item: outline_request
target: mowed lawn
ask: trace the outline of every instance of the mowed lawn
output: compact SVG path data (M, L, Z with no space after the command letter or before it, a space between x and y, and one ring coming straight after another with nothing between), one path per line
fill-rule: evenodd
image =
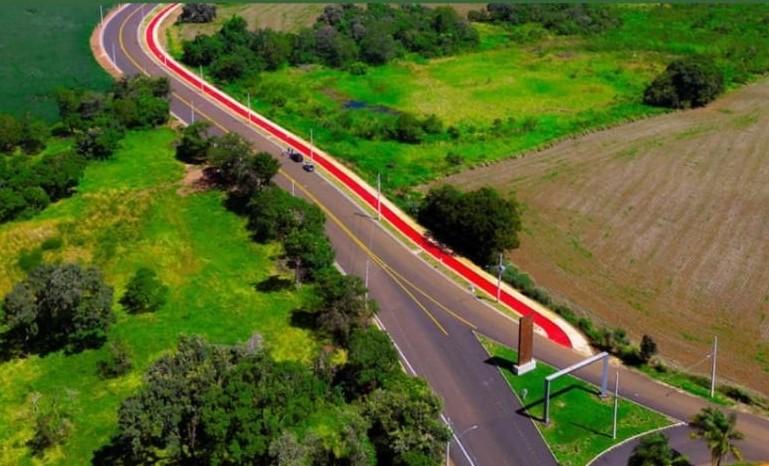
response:
M560 464L566 466L582 466L608 448L639 434L672 424L668 418L633 402L621 398L618 404L617 431L617 440L612 440L613 402L612 395L603 400L598 395L598 388L569 375L563 376L553 382L551 388L550 424L544 425L544 378L557 370L539 361L535 370L518 377L510 369L517 359L517 351L481 336L479 341L500 367L500 371L535 423Z
M0 464L31 464L39 462L30 458L24 443L33 436L33 400L45 403L56 400L61 410L72 418L75 429L65 445L48 450L43 463L82 465L90 462L92 451L105 443L114 431L119 402L135 391L141 382L141 374L157 357L174 347L181 335L203 335L216 343L236 343L259 331L276 358L308 361L317 345L308 333L289 324L291 311L300 307L312 289L278 291L266 293L257 291L257 284L277 273L274 258L281 252L279 245L260 245L251 241L243 220L223 208L221 193L213 191L189 194L182 186L184 167L173 158L174 133L168 129L129 133L114 159L89 165L77 195L54 204L33 219L0 226L0 296L25 275L16 263L22 253L39 247L46 238L62 238L62 248L43 252L45 261L73 261L100 266L108 283L114 287L117 322L109 331L109 340L123 340L133 353L134 369L128 375L104 382L96 376L97 362L107 355L106 348L66 356L61 352L0 363ZM117 302L130 276L139 266L151 266L171 288L168 303L154 314L127 315Z
M107 90L112 81L108 74L96 63L89 46L89 36L100 19L99 4L103 5L105 14L112 2L94 2L87 0L69 0L65 2L33 0L23 1L3 2L3 10L0 18L0 73L0 113L10 113L20 116L28 113L52 122L58 116L53 92L60 87L80 87L95 90Z

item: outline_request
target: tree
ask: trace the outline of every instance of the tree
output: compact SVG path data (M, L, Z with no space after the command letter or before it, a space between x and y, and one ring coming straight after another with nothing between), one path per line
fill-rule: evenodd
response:
M190 3L183 6L182 13L177 21L180 23L208 23L212 21L216 18L216 6L202 3Z
M182 61L187 64L193 66L208 66L219 56L225 53L225 44L219 36L212 36L198 35L191 41L183 41L183 50Z
M106 333L114 318L111 308L112 300L112 288L104 284L100 272L93 268L84 269L75 264L43 265L36 268L5 297L3 305L4 314L2 320L6 330L2 338L8 350L20 350L26 352L48 352L63 348L69 352L75 352L88 348L99 347L106 339Z
M494 262L498 254L518 246L518 233L521 227L518 203L513 199L504 199L492 188L484 188L464 194L450 185L430 189L419 209L418 216L419 222L431 231L434 237L481 265Z
M198 121L189 125L182 130L182 136L176 146L176 158L186 163L197 164L205 162L207 158L209 148L211 147L211 138L208 137L208 132L210 128L210 124L206 121Z
M317 285L320 301L315 308L319 330L334 339L336 343L342 346L347 346L351 334L354 330L364 328L369 324L369 320L375 315L377 309L374 302L366 299L366 289L363 283L358 277L343 275L333 268L327 268L316 277Z
M634 449L628 461L628 466L685 466L690 464L686 458L674 450L670 447L666 436L659 432L643 436L640 442Z
M145 376L143 388L135 395L123 401L118 413L118 435L115 440L120 454L128 464L151 464L157 461L160 453L166 461L181 462L201 456L201 425L205 398L208 390L214 386L221 386L236 363L243 358L242 348L211 345L199 337L181 337L176 354L164 356L154 363Z
M742 459L741 453L734 442L743 438L745 435L736 429L737 418L736 413L731 413L727 416L721 410L709 407L704 409L694 416L690 422L690 426L694 431L691 438L698 438L705 441L711 453L711 462L713 466L720 466L725 457L731 454L738 460Z
M394 136L396 140L406 143L419 143L424 136L424 132L421 124L415 116L409 113L401 113L396 120L394 131Z
M22 138L22 125L14 116L6 114L0 114L0 152L12 153L19 144Z
M653 356L657 354L658 348L656 342L649 336L644 334L641 341L640 346L639 356L642 363L646 364L650 361Z
M394 374L400 371L398 355L388 335L382 331L370 325L356 330L351 333L348 352L348 358L344 373L352 393L357 396L364 395L377 388L383 387Z
M47 135L47 129L45 123L40 120L31 117L28 115L21 120L21 131L18 143L24 152L28 154L36 154L43 150L45 146L45 139Z
M99 361L97 365L98 375L103 379L108 379L118 377L128 373L132 367L131 355L128 346L122 341L111 342L108 346L108 356L103 360Z
M298 278L306 278L312 280L323 270L331 266L334 261L334 252L330 244L328 239L323 232L304 230L294 230L286 236L283 242L286 256L293 264Z
M645 90L643 98L646 104L672 108L687 108L703 106L715 99L724 89L724 82L723 75L710 58L703 57L689 57L673 61L667 67Z
M376 448L378 464L408 465L413 464L440 464L446 443L450 437L449 430L440 422L441 403L423 380L401 375L386 389L377 389L366 398L365 414L371 423L369 435Z
M232 194L240 198L247 199L269 185L272 179L277 173L280 167L279 162L266 152L254 153L249 142L233 132L216 138L208 152L208 161L217 171L223 184L227 186Z
M248 67L247 59L243 54L235 53L229 53L220 56L212 62L210 70L211 74L217 79L224 82L231 82L241 77L246 71Z
M247 207L248 227L257 241L265 242L284 239L295 230L322 232L325 221L325 217L323 213L318 207L288 193L275 186L269 186L253 195Z
M120 302L127 311L131 313L152 312L156 311L164 305L166 301L168 293L168 287L161 282L154 270L145 267L141 267L136 271L134 275L128 283Z
M360 40L360 49L361 59L368 64L377 65L385 64L395 57L397 53L397 44L391 32L381 23L377 23L366 28Z
M114 126L95 126L77 134L75 138L75 149L77 153L88 159L104 160L110 157L118 147L122 136L122 132Z

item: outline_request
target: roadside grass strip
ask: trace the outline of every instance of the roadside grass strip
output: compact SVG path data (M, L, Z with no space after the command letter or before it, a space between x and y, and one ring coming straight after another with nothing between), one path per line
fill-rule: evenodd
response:
M634 436L673 424L670 419L654 411L620 397L618 412L617 438L612 440L613 400L612 395L602 400L598 395L598 387L568 375L555 379L551 387L550 425L544 425L544 378L557 370L539 361L535 370L518 377L511 370L517 358L517 351L481 335L476 335L490 357L488 363L496 365L516 396L523 404L522 415L530 417L560 464L570 466L582 466L605 450ZM620 379L620 396L622 392Z

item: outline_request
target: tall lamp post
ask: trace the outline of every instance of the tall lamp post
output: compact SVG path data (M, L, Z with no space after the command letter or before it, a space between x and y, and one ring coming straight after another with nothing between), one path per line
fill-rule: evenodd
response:
M501 296L501 292L502 276L505 269L506 268L503 263L503 254L501 253L499 254L498 275L498 281L497 286L496 301L500 303Z
M446 466L450 466L450 445L455 438L458 442L466 434L478 428L479 427L476 423L463 431L458 435L453 436L447 443Z

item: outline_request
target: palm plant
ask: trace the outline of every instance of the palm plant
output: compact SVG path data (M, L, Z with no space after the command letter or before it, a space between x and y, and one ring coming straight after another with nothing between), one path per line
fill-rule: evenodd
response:
M691 419L690 425L694 430L691 437L703 439L706 443L711 453L711 463L715 466L720 466L725 457L730 453L738 460L742 459L741 453L734 442L744 438L744 434L736 430L736 413L731 413L727 416L720 410L713 408L705 408Z

